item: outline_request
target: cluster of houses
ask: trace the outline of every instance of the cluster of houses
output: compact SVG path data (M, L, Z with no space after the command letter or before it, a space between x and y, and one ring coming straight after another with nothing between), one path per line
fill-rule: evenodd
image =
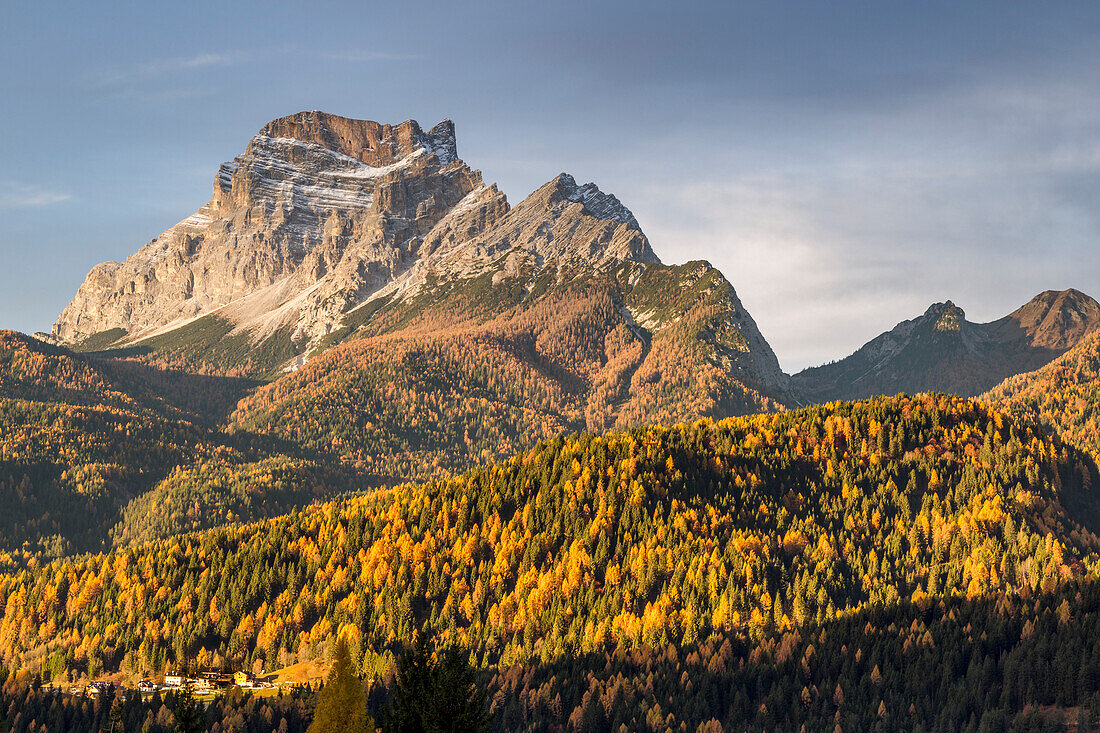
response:
M150 693L160 690L175 690L188 686L196 693L212 693L234 686L246 689L261 689L277 687L274 683L261 680L251 673L244 671L238 671L231 674L207 670L195 676L188 676L181 672L166 673L163 686L146 679L140 681L135 688L142 693ZM83 691L91 697L113 693L122 686L109 681L96 680L89 683ZM80 689L74 688L71 692L78 693Z
M96 697L100 695L113 693L116 688L115 683L107 681L97 680L89 683L84 691L91 697ZM70 691L74 693L80 692L80 688L74 688Z
M162 689L174 689L189 686L197 693L215 692L233 686L249 689L275 688L273 683L263 681L247 671L237 671L230 674L208 670L200 673L194 677L190 677L178 672L165 675L165 680Z

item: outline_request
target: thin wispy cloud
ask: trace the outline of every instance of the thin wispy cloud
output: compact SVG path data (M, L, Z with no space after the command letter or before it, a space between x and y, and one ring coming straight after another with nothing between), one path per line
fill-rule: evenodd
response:
M362 49L351 49L344 51L315 53L292 46L282 48L245 52L211 52L179 57L153 60L137 64L104 68L89 72L89 81L96 88L131 90L136 86L153 82L161 82L173 77L183 77L189 73L207 69L237 66L245 62L297 55L303 55L317 59L347 63L364 63L386 61L413 61L425 59L423 55Z
M206 88L191 87L185 88L144 88L137 86L126 86L110 92L107 96L114 100L124 99L147 103L161 103L178 102L214 96L217 94L218 90Z
M102 88L158 79L175 74L214 67L225 67L241 62L246 58L244 54L233 52L228 53L203 53L191 56L155 60L134 65L109 67L92 72L92 82Z
M25 184L9 181L2 181L0 185L0 210L6 210L32 208L47 206L67 201L71 198L70 194L50 190L31 184Z

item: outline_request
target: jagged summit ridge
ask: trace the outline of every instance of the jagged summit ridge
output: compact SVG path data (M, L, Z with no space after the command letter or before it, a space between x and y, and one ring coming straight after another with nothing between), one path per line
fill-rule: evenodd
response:
M602 192L595 183L588 182L582 186L577 184L574 178L566 173L562 173L555 180L564 197L571 201L582 204L586 211L601 219L612 220L637 227L638 223L631 211L620 202L618 198L613 195Z
M368 120L356 120L313 110L279 118L266 124L255 138L289 138L312 144L356 159L373 167L390 165L420 150L435 153L442 165L448 165L458 160L454 123L446 118L425 133L415 120L407 120L397 125L383 124Z

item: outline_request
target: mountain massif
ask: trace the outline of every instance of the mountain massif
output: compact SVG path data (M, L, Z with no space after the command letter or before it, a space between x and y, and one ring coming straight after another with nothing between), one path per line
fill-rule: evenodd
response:
M723 275L704 261L669 267L659 261L633 215L613 196L560 174L515 206L458 158L453 126L448 120L425 132L413 121L391 126L310 112L272 121L216 176L212 201L122 262L96 266L46 338L54 347L12 333L0 346L0 355L11 374L3 483L15 506L51 507L41 518L15 513L11 530L0 531L0 547L95 549L229 521L247 521L325 496L444 475L515 454L537 441L577 430L602 431L651 422L673 422L780 409L787 382L772 351ZM54 414L83 416L70 426ZM127 436L124 456L113 435Z
M1013 374L1038 368L1065 352L1100 325L1100 305L1078 290L1046 291L999 321L975 325L949 300L886 332L843 360L788 376L728 282L706 262L669 267L661 263L632 213L611 195L562 173L513 207L499 190L459 158L453 123L447 119L426 132L414 121L387 125L311 111L277 119L264 126L239 156L219 168L211 201L122 262L96 265L45 339L81 350L110 350L114 355L194 372L271 380L344 341L365 341L350 349L374 371L380 366L369 343L403 344L394 353L465 343L476 351L492 340L497 357L477 356L490 369L503 358L510 370L530 371L564 397L540 397L533 406L551 401L537 420L565 428L598 430L648 421L716 417L814 402L929 390L976 396ZM586 322L564 339L560 324L546 325L547 314L558 310ZM290 398L286 387L269 392L260 402ZM491 391L485 399L510 402L520 393L505 397ZM545 352L549 341L571 361ZM240 413L254 422L256 404Z
M426 133L412 120L393 127L310 111L271 122L215 177L213 201L123 262L96 266L53 328L52 339L80 350L188 372L276 380L240 404L229 428L286 437L360 466L379 482L430 477L512 454L533 441L565 432L743 414L781 407L788 380L766 340L723 275L704 261L669 267L659 261L633 214L614 197L562 173L515 206L458 158L453 125L446 120Z
M664 270L631 212L614 197L562 173L515 207L458 158L453 124L446 120L425 133L414 120L393 126L308 111L267 124L234 161L222 165L215 179L212 201L120 263L104 263L94 268L53 328L52 339L85 348L129 347L132 354L155 352L166 362L220 373L269 374L301 364L312 353L354 333L388 333L414 326L421 332L451 325L485 322L585 288L608 290L616 308L607 330L623 327L619 339L647 345L655 333L680 318L681 313L661 313L661 303L629 295L640 280L652 281ZM707 276L726 289L718 304L680 303L682 309L709 307L707 326L715 344L706 358L749 388L773 394L785 384L776 358L724 278L704 264L684 270L677 287ZM426 325L427 310L437 322Z
M802 371L792 377L793 387L803 399L813 402L862 398L870 395L939 391L970 396L980 394L1009 376L1037 369L1073 347L1100 326L1100 303L1075 289L1044 292L1003 318L984 324L968 322L962 309L950 301L932 305L922 316L902 322L842 360Z

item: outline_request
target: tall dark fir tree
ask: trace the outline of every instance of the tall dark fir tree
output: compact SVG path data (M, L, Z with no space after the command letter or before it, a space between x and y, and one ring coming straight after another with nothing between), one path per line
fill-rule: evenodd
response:
M388 733L488 733L491 725L486 692L477 685L474 671L461 651L452 647L438 650L429 630L419 633L416 643L406 650L398 661L396 679L390 706L384 715L382 730Z

